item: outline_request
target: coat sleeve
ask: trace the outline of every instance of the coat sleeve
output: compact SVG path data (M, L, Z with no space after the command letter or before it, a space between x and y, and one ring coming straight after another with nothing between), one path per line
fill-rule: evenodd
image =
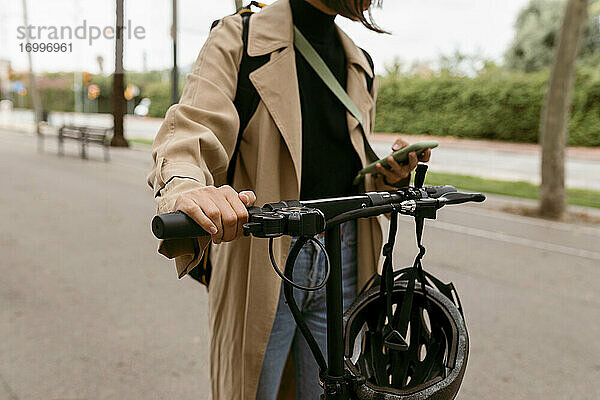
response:
M174 212L175 202L180 194L210 185L220 186L225 183L228 164L234 150L239 128L239 118L233 102L237 85L237 76L243 48L242 39L242 20L238 14L224 18L211 32L189 74L179 102L169 108L152 146L153 166L147 178L148 184L152 187L159 213ZM195 239L164 240L160 242L158 251L167 257L175 259L178 275L180 279L198 264L210 239L204 237Z

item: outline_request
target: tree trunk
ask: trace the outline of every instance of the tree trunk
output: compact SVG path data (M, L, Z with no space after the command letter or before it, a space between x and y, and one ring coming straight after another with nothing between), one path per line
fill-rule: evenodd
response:
M111 146L120 147L128 147L128 143L124 136L124 131L123 122L125 110L124 91L123 47L123 36L124 0L116 0L116 21L115 44L115 71L113 75L113 137L111 142Z
M582 31L585 24L587 14L588 0L568 0L559 36L541 120L540 135L542 150L542 181L540 189L540 198L539 211L542 216L559 220L565 213L567 202L567 196L565 186L565 149L568 133L568 126L575 72L575 64Z

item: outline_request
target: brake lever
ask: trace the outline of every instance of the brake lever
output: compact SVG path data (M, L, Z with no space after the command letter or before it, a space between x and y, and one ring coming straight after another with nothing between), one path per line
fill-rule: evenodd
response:
M426 164L420 163L417 166L415 173L414 186L416 188L422 188L425 180L427 169L428 171L428 167Z
M284 234L286 221L284 216L274 211L268 211L254 206L249 212L248 222L243 225L243 232L244 236L248 236L252 235L256 237L268 238L271 237L277 237Z
M255 237L268 238L278 237L283 235L298 236L306 236L311 237L324 231L325 227L325 216L319 209L300 206L288 206L284 202L267 204L263 208L253 207L248 211L249 215L248 223L243 224L243 232L245 236L251 235Z
M486 198L484 194L478 193L470 193L453 192L449 193L445 193L441 198L437 199L445 205L447 204L449 205L466 203L467 202L483 202Z

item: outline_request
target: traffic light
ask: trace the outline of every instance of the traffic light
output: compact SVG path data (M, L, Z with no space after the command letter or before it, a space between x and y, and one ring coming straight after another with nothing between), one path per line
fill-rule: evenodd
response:
M136 87L138 86L132 84L128 84L124 92L124 96L127 101L131 100L135 97L139 95L140 91L139 87Z
M94 84L92 84L88 86L88 97L90 100L94 100L98 97L100 93L100 89L98 85Z

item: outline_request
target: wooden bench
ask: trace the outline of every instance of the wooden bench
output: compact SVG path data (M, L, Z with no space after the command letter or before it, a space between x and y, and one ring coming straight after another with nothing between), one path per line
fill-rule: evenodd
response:
M82 159L87 159L87 146L90 144L97 144L104 147L104 160L107 161L110 159L109 149L110 145L110 138L112 135L112 128L100 128L84 126L64 125L58 130L58 155L64 155L64 139L76 140L80 142L80 153Z

